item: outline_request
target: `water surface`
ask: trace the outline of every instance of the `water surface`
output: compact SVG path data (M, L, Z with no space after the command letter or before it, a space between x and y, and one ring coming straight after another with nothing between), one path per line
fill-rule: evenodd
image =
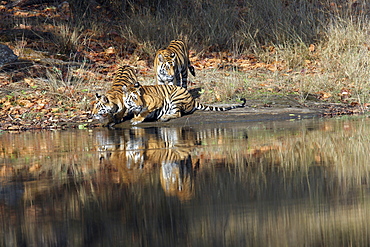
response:
M289 122L244 123L174 127L154 127L113 130L105 129L53 131L6 132L0 134L0 222L1 246L349 246L369 246L370 226L368 222L370 211L368 156L370 152L370 121L366 119L338 119Z

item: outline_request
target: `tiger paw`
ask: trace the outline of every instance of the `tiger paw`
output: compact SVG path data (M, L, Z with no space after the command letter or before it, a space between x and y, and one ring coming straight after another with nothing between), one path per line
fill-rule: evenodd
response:
M161 117L163 118L158 119L158 121L162 122L166 122L170 120L170 118L165 118Z
M167 114L163 115L160 119L157 120L163 122L164 122L168 121L172 119L175 119L181 117L181 116L180 112L177 112L173 114Z
M133 125L136 125L142 122L143 121L131 121L132 126Z
M144 121L144 118L134 118L131 120L131 124L133 125L136 125Z

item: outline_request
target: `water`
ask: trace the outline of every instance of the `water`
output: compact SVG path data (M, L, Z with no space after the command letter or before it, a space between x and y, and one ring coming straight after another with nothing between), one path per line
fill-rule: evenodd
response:
M105 129L0 133L0 220L1 246L351 246L369 246L370 242L370 211L369 182L370 122L367 118L337 120L305 120L296 122L236 123L187 127L138 128L115 130Z

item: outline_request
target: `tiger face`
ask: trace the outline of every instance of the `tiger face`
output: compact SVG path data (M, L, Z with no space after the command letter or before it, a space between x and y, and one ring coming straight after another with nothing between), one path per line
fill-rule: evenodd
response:
M134 114L134 116L131 120L131 124L135 125L142 122L146 119L151 120L158 119L158 109L162 109L163 105L163 97L156 94L148 94L147 89L139 84L134 85L136 86L123 87L124 100L124 104L128 112ZM150 86L147 87L151 88Z
M156 73L156 79L157 85L174 85L182 87L187 88L188 69L193 76L195 75L194 67L190 65L188 48L184 42L180 40L172 40L169 45L169 46L164 49L161 49L157 51L154 61L154 69Z
M124 93L125 97L124 104L126 108L130 110L130 112L135 113L133 114L138 114L143 110L143 106L144 104L141 98L141 96L140 89L137 87L124 87Z
M117 104L116 104L105 95L101 95L97 93L96 94L96 102L93 108L92 112L93 118L98 120L102 122L111 118L113 118L114 114L117 113L117 112L119 108Z
M136 70L128 65L123 65L125 66L120 66L116 72L116 75L113 81L111 88L103 95L96 94L96 102L93 108L92 113L94 119L98 119L102 122L106 122L106 125L111 127L114 125L124 121L125 118L131 116L127 116L127 110L124 104L123 94L122 89L123 86L135 85L139 82L137 82Z
M162 52L158 54L159 65L157 68L157 75L159 80L157 81L162 82L167 82L168 85L174 85L175 77L176 73L176 55L175 53L171 53L166 50L163 50Z

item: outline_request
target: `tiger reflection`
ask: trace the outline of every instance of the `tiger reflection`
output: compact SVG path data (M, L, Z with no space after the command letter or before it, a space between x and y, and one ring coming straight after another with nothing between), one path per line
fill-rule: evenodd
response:
M160 179L161 183L163 189L168 196L176 196L182 201L190 200L194 194L193 183L194 179L193 176L192 163L190 154L186 159L174 162L167 162L161 165Z
M144 182L149 172L159 171L159 179L162 187L167 196L175 196L183 201L191 199L194 193L193 185L194 177L194 170L197 165L193 160L191 156L191 152L198 143L195 140L195 134L191 129L185 128L130 128L132 129L119 131L115 130L108 130L107 135L98 137L100 143L99 148L101 152L101 162L111 170L115 180L120 183Z

